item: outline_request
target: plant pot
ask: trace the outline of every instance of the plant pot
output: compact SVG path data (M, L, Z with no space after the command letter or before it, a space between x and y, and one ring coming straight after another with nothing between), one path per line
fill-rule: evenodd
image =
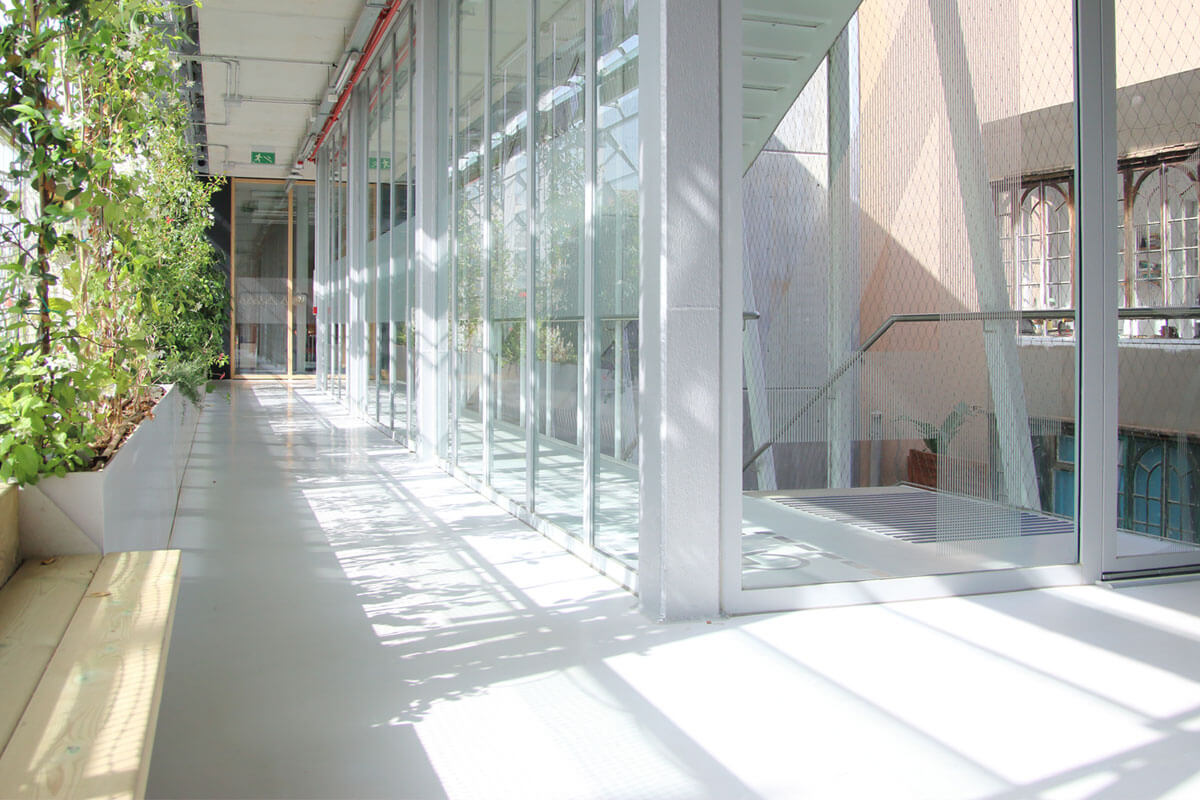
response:
M66 516L100 552L161 549L168 547L179 492L200 411L172 385L155 406L152 417L146 416L104 468L98 471L70 473L62 477L48 476L38 482L28 504L22 501L22 538L61 537L62 515ZM39 493L62 513L55 515L53 509L37 512ZM81 541L79 549L86 550L86 543ZM24 514L27 505L32 511Z
M910 449L907 461L907 477L909 483L934 489L938 488L938 459L936 454L925 450Z

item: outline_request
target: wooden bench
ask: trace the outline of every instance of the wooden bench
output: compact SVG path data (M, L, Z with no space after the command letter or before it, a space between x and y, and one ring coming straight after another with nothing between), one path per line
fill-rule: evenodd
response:
M0 680L0 797L124 798L144 795L179 578L180 551L166 550L26 559L0 590ZM15 494L15 487L0 489L0 539L9 525L7 494Z

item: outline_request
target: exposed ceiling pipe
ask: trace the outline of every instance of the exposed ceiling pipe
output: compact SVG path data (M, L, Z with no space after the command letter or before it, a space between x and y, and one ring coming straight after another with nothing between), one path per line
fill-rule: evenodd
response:
M393 19L402 6L408 0L391 0L387 7L381 10L349 78L341 89L336 104L326 119L311 149L305 146L297 156L297 163L315 160L315 156L344 107ZM347 59L353 58L353 54L348 54Z
M224 61L228 60L261 62L320 67L327 70L331 69L336 65L329 62L311 59L274 57L242 54L238 55L231 55L211 53L189 53L174 52L173 56L181 60L203 62Z

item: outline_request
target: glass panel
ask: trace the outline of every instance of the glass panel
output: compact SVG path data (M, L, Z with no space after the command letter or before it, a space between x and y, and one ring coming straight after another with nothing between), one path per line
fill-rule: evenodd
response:
M367 94L367 182L366 187L367 243L364 268L365 294L364 308L365 318L367 390L366 403L368 418L379 420L381 379L386 380L387 362L386 333L380 338L381 325L385 318L380 315L380 307L387 299L386 291L381 292L380 275L386 275L387 251L380 247L380 207L380 132L383 114L382 85L376 64L368 71ZM385 266L380 270L381 260Z
M316 302L314 293L315 247L315 190L312 184L297 184L293 189L294 240L293 245L294 268L293 289L294 328L293 333L293 371L298 374L314 374L316 366L316 351L317 331L315 310Z
M1200 358L1200 292L1196 232L1200 188L1195 140L1200 114L1195 98L1200 90L1200 6L1157 0L1116 0L1118 162L1123 190L1121 213L1128 229L1119 269L1125 280L1121 297L1119 338L1118 471L1116 570L1122 557L1142 557L1130 569L1200 562L1200 412L1196 403Z
M239 374L286 374L289 339L287 325L288 279L288 200L283 184L262 184L237 181L235 187L235 235L234 248L235 292L236 368Z
M491 426L491 484L500 492L522 504L526 503L526 439L524 417L526 405L524 371L528 363L525 332L528 270L528 232L529 212L526 93L527 89L527 29L529 0L494 0L493 15L491 81L491 142L489 160L491 174L490 225L492 246L490 270Z
M455 317L454 331L455 365L454 388L457 417L456 440L456 463L466 472L481 478L483 474L483 427L481 403L483 360L483 295L485 291L485 232L486 209L483 174L484 88L485 55L487 48L486 15L482 0L460 0L458 8L458 46L456 136L454 158L455 180L454 228L455 238Z
M402 192L397 189L396 207L394 214L398 224L403 221L404 233L404 246L405 298L398 308L402 309L403 318L398 334L402 365L398 367L398 373L403 378L406 401L404 407L404 428L410 445L415 447L419 431L417 392L417 353L415 335L417 271L416 227L413 217L416 207L415 110L414 91L415 28L411 10L401 31L406 43L406 52L397 44L398 58L404 67L405 79L397 103L397 131L404 131L404 144L396 147L397 164L403 164L403 173L397 167L396 174L401 176ZM430 387L436 384L435 377L430 375Z
M744 360L743 587L755 588L1075 563L1079 545L1072 513L1073 459L1060 458L1073 429L1075 397L1071 184L1074 167L1072 42L1072 4L1067 0L960 0L952 13L933 13L925 0L866 0L794 104L781 106L767 93L751 95L778 125L743 179L745 293ZM743 24L746 50L781 47L770 19ZM772 65L747 59L746 84L770 85ZM1010 37L993 36L997 18L1012 28Z
M391 387L393 423L397 439L407 442L410 435L409 422L410 395L409 380L409 365L410 353L408 345L412 272L410 259L412 232L409 218L411 118L410 83L411 50L409 40L409 19L407 15L397 30L395 56L392 62L395 110L391 132L391 240L392 265L390 314L392 343L392 383Z
M335 230L336 234L335 257L336 324L335 337L335 382L338 398L344 400L346 396L347 356L348 351L347 330L349 299L348 248L347 244L348 222L348 155L346 127L344 121L337 130L338 142L337 154L336 205Z
M574 535L582 535L584 480L582 440L582 362L584 238L586 53L585 4L580 0L538 5L535 92L535 158L536 202L534 222L537 239L534 296L537 441L535 484L536 511Z
M638 434L637 423L639 328L638 324L639 270L638 29L638 4L625 0L599 0L596 11L597 170L595 208L595 297L596 331L593 398L595 413L595 546L631 564L636 564L638 521Z

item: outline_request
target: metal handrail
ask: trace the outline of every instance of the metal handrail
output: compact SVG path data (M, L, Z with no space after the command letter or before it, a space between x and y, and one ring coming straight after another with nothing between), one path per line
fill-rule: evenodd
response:
M832 372L826 382L811 395L786 425L776 432L753 452L742 468L744 473L774 444L785 434L818 402L827 395L832 386L861 359L866 352L896 324L917 322L966 321L1010 321L1044 319L1075 319L1074 309L1047 309L998 312L964 312L892 314L870 335L856 351ZM1152 307L1118 308L1118 319L1200 319L1200 306L1192 307Z

